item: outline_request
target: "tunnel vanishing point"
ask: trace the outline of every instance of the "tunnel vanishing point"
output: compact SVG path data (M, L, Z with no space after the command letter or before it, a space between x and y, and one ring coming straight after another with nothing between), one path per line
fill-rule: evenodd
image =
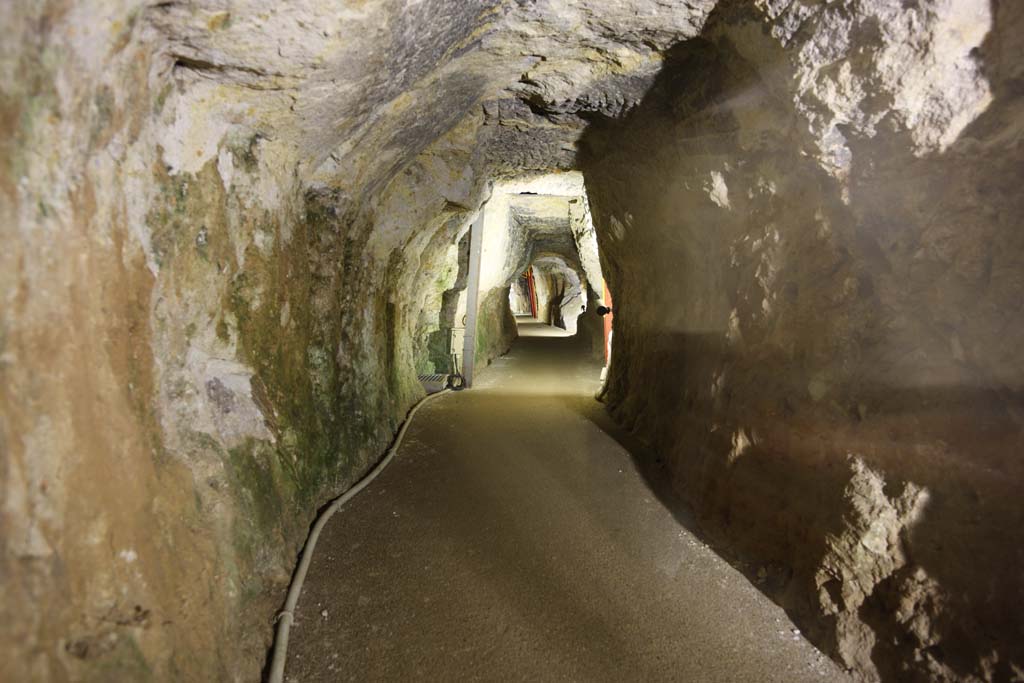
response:
M576 333L581 353L605 365L595 403L639 446L632 456L692 514L701 535L847 675L862 681L1024 681L1024 2L1001 0L6 0L0 4L0 569L0 681L260 680L296 559L319 508L354 485L383 455L429 379L471 371L485 378L518 335L514 311ZM651 583L626 579L618 590L657 601ZM477 400L474 387L434 402ZM642 653L606 652L627 664Z

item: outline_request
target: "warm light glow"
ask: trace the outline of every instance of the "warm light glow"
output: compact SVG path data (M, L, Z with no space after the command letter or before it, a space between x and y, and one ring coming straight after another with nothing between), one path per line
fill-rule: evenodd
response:
M546 324L539 321L531 316L517 316L516 320L519 336L524 337L568 337L573 335L563 329Z

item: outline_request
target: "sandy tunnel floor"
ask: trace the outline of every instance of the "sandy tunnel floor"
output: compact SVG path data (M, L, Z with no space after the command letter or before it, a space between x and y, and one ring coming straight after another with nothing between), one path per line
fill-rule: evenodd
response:
M532 328L535 336L519 338L511 352L481 373L474 389L442 398L420 411L393 465L331 520L322 535L300 600L289 652L287 681L394 680L779 681L844 680L834 664L801 637L785 614L686 528L685 513L662 504L619 441L623 440L594 398L599 368L586 360L575 339L541 335L544 329Z

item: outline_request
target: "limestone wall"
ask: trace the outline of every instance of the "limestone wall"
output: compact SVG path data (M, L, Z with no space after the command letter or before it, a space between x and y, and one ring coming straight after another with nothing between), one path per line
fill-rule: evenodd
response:
M255 18L193 5L99 2L5 3L0 11L9 35L2 47L0 222L6 247L0 258L0 540L4 600L0 602L0 677L4 680L253 680L258 678L295 557L318 507L346 488L380 457L406 410L423 391L416 381L417 342L424 334L423 308L436 312L458 256L451 250L483 188L464 154L450 153L440 165L426 157L364 199L311 180L309 159L294 136L307 118L280 125L295 82L250 51L247 71L222 52L198 56L196 46ZM475 140L476 123L440 144ZM410 202L409 191L422 183L432 190ZM404 153L409 163L422 149L412 145Z
M608 75L578 49L560 47L561 18L556 10L430 0L415 5L380 1L346 9L332 3L141 2L128 0L17 1L0 3L6 38L0 44L0 226L6 247L0 254L0 578L0 677L4 680L255 679L262 664L297 551L319 506L344 489L380 456L407 408L422 392L415 375L447 360L438 338L456 297L461 239L482 202L488 176L524 170L480 148L524 144L501 125L488 126L482 99L508 97L504 89L541 58L512 57L532 40L535 55L559 49L561 67L536 74L535 84L562 83L568 69L578 93ZM549 126L551 149L528 156L547 170L567 161L564 138L578 133L579 125ZM589 27L590 55L617 50L589 5L575 9ZM632 39L647 55L635 63L650 72L651 51L642 32ZM680 18L679 30L692 30L696 16ZM488 321L503 321L497 306Z
M1021 229L1020 9L1007 3L788 3L766 3L722 3L709 20L703 38L677 46L645 101L622 120L591 126L582 141L581 161L615 302L614 356L606 399L615 417L645 438L704 525L762 588L789 609L811 638L867 680L1009 680L1024 667L1019 487L1024 375L1024 235Z
M577 320L584 308L587 283L577 270L582 270L577 261L573 262L561 255L541 255L533 261L535 272L538 303L538 319L565 329L570 334L575 334L577 330Z

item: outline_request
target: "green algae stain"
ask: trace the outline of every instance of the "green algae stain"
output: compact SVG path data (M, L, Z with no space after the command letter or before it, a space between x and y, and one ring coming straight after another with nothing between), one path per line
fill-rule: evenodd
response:
M226 320L222 316L218 322L216 328L216 332L218 339L225 343L230 343L231 339L230 328Z
M237 319L237 336L247 362L253 366L265 390L267 402L274 406L279 433L278 458L299 509L321 504L325 492L348 480L383 450L381 421L392 426L391 386L361 385L356 377L361 371L343 351L352 347L355 322L345 309L347 294L360 283L363 260L360 237L354 236L345 221L334 215L330 206L316 199L307 199L303 219L292 226L292 238L285 244L278 240L268 255L251 246L245 257L246 271L235 276L225 303ZM376 363L388 368L390 342L372 350L378 355ZM282 327L282 309L287 300L289 325ZM376 306L377 297L371 294L364 305ZM266 232L279 233L276 225L267 225Z
M105 683L109 681L146 681L154 679L154 673L134 637L124 629L119 629L116 634L111 634L116 640L112 650L104 654L100 659L96 660L95 665L82 673L82 680L92 683Z
M166 83L157 94L153 102L153 114L157 115L161 114L168 98L174 89L173 83Z
M243 170L250 173L256 173L259 169L259 146L260 134L254 134L252 135L230 140L225 145L227 149L231 154L236 165Z
M113 92L107 87L103 87L93 96L93 113L91 120L88 145L90 149L100 146L100 141L109 136L109 129L114 119L116 105Z
M276 454L270 446L248 438L243 445L228 450L227 456L229 477L238 499L243 501L246 514L244 525L251 527L252 536L244 532L240 538L241 544L251 553L252 546L258 544L264 531L277 527L286 509L286 502L276 484L273 464L276 460Z

